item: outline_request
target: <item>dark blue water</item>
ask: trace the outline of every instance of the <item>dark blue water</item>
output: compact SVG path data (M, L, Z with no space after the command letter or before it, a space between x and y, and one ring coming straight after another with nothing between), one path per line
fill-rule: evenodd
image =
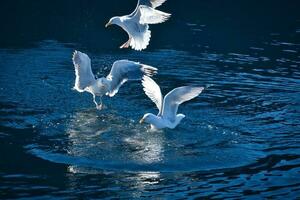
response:
M94 1L89 2L76 0L60 2L13 1L4 3L1 14L4 21L0 36L0 198L73 199L78 198L177 199L190 198L221 199L225 198L238 199L244 198L295 199L300 197L300 25L299 3L295 1L264 1L257 3L246 1L239 3L232 1L169 1L160 9L173 14L171 20L164 24L153 26L151 44L146 51L119 50L118 46L126 41L126 34L117 28L104 29L105 21L115 14L129 13L135 5L135 1L122 2L115 0L106 3ZM96 110L89 94L80 94L72 90L75 76L71 56L75 49L85 52L91 57L94 71L98 76L106 75L115 59L128 59L142 62L158 68L160 72L154 78L160 85L164 94L177 86L193 84L209 87L197 98L181 106L179 111L187 116L176 129L154 133L148 131L149 126L139 124L138 120L147 112L157 112L154 105L144 94L140 82L127 83L114 98L104 98L105 109L101 111Z

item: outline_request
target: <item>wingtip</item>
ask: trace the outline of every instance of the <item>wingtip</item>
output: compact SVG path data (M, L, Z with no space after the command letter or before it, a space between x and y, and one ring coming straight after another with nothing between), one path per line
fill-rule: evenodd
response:
M81 51L74 50L73 54L72 55L72 59L75 63L75 60L78 56L80 52Z
M193 85L188 85L190 86L183 86L183 88L185 88L189 90L189 91L197 94L197 96L201 94L201 93L207 88Z
M74 50L73 55L75 55L81 53L80 51L76 50Z
M82 62L86 62L86 60L90 60L87 54L81 52L81 51L76 50L73 52L73 56L72 59L74 64L81 64Z
M157 74L158 69L154 67L147 65L141 64L142 66L143 72L144 72L146 76L153 76Z
M79 51L76 50L73 52L72 59L74 63L78 63L79 62L79 58L78 53Z
M207 89L214 86L214 84L209 84L205 85L205 88L203 89Z
M199 96L205 89L205 87L193 86L192 85L192 89L196 91L198 94Z
M81 52L82 51L74 50L73 55L76 55L85 54Z

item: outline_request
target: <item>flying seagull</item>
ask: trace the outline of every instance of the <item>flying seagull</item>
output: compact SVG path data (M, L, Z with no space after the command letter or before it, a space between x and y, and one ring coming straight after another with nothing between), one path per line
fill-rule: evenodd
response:
M91 66L91 61L87 54L83 53L79 51L75 51L72 58L75 69L75 74L76 76L74 89L80 92L90 92L93 96L93 101L96 105L96 108L102 110L102 97L105 95L112 97L116 94L121 86L128 80L141 80L144 75L151 76L157 73L157 69L153 67L135 62L127 60L119 60L114 62L110 72L108 76L96 79L92 71ZM98 104L96 100L96 96L100 96L100 104Z
M169 128L174 129L186 115L181 114L177 114L178 109L179 105L196 97L204 90L204 87L186 86L176 88L171 91L163 98L161 92L160 87L156 83L156 82L149 77L144 76L142 82L144 89L145 93L156 105L159 111L158 116L150 113L145 114L139 123L143 123L145 122L151 124L151 129L156 129Z
M130 45L134 49L139 51L145 49L148 45L150 40L151 34L148 24L156 24L164 22L172 15L155 9L157 7L163 4L167 0L138 0L137 6L133 12L129 15L112 17L109 21L105 26L106 27L113 24L117 25L127 32L129 39L127 42L120 46L120 48L128 48Z

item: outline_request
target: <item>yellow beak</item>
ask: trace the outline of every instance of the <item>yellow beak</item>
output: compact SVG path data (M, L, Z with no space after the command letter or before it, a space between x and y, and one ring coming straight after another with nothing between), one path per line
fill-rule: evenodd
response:
M108 22L105 26L106 28L111 25L111 22Z
M140 124L144 123L144 118L142 118L139 122Z

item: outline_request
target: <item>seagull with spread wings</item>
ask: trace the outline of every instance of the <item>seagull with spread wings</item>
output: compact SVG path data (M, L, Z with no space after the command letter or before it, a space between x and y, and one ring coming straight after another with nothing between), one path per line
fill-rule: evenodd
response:
M143 123L145 122L151 124L151 129L156 129L169 128L174 129L186 115L181 114L177 114L178 109L179 105L196 97L201 94L205 87L185 86L176 88L171 91L163 98L160 88L156 83L156 82L149 77L144 76L142 83L145 93L156 105L159 111L158 116L150 113L145 114L139 123Z
M149 24L156 24L164 22L171 16L170 14L154 9L163 4L167 0L138 0L137 6L133 12L129 15L112 17L109 21L105 26L106 27L113 24L117 25L127 32L129 39L127 42L120 46L120 48L128 48L130 45L134 49L139 51L144 49L148 46L150 39L151 35L151 31L149 29Z
M102 97L105 95L112 97L116 94L121 86L128 80L141 80L143 76L151 76L157 73L157 69L153 67L135 62L127 60L119 60L114 62L110 72L108 76L96 79L92 71L91 66L91 61L87 54L83 53L79 51L75 51L72 58L75 69L75 74L76 76L74 89L80 92L90 92L93 96L93 101L96 105L96 109L102 109ZM100 105L96 101L96 96L100 96Z

